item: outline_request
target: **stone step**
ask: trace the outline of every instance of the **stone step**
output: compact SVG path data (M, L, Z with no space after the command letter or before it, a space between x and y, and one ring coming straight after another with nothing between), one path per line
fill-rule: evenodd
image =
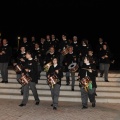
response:
M97 81L97 85L100 86L120 86L120 82L118 81L113 81L107 82L101 81ZM8 81L10 82L6 84L13 83L18 83L16 79L15 78L13 79L14 78L11 79L10 77ZM43 80L38 80L38 84L46 84L47 86L47 83L45 79ZM64 80L62 80L61 83L62 85L66 85L66 81ZM79 81L75 81L75 85L78 86L79 85ZM1 81L2 81L1 77L0 80ZM71 81L70 80L70 82L71 82ZM1 82L1 84L2 84L2 83Z
M120 103L120 97L96 97L96 103ZM61 101L72 102L76 102L81 103L81 97L80 96L78 97L73 96L75 97L68 96L67 97L65 96L61 96L60 94L59 99L59 103ZM22 101L23 97L23 96L19 94L2 94L1 92L0 97L0 99L21 99ZM46 95L41 95L39 96L40 100L47 101L52 101L52 99L50 95L44 96ZM29 100L34 100L34 98L32 94L29 94Z
M120 71L118 70L116 71L109 71L109 72L108 76L111 77L120 77ZM8 74L16 74L14 70L8 70ZM42 71L41 74L41 76L45 76L46 74L46 72ZM76 71L75 76L78 76L78 72L77 73ZM100 73L98 71L98 76L100 76ZM65 76L65 72L63 72L64 77Z
M120 92L120 89L118 85L118 87L116 86L98 86L96 90L96 91L107 92L111 92L109 91L116 92ZM0 85L1 90L3 88L13 89L11 88L16 89L18 89L22 86L18 83L10 83L6 84L2 83ZM49 90L50 88L48 85L44 84L38 84L36 85L37 89L45 90ZM70 86L62 85L61 87L61 91L62 90L66 91L64 90L69 91L71 90L71 86L69 85ZM74 89L76 90L74 91L80 91L80 89L78 85L75 85Z
M120 77L109 77L109 81L115 81L119 82L120 81ZM16 80L17 77L15 77L17 76L13 74L9 74L8 77L9 81L11 79L15 80L14 79ZM96 81L104 81L104 77L96 77ZM47 77L45 76L41 76L40 80L47 80ZM66 81L66 77L64 76L62 79L62 81ZM79 76L75 76L75 80L77 81L78 77ZM0 81L2 79L0 75ZM71 76L70 79L71 81Z
M103 92L99 91L101 92L97 91L97 95L100 97L117 97L115 96L120 97L119 90L118 92L114 91L116 92L111 91L109 92L105 92L101 91ZM71 97L70 96L72 97L77 96L77 97L81 96L81 95L80 91L75 91L67 90L69 91L63 90L61 90L60 93L60 95L68 97L67 96ZM7 88L0 88L0 94L6 93L9 94L15 94L13 93L18 94L20 94L20 89L18 89L14 88L16 89L10 88L11 89ZM43 89L45 90L41 89L36 90L38 91L39 96L44 95L51 95L51 94L50 90L47 90ZM32 94L32 92L30 89L29 93Z

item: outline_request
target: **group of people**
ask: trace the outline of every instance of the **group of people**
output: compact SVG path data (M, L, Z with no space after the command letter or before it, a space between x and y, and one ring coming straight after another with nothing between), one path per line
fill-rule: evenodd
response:
M75 73L78 72L78 77L82 103L82 109L84 109L88 108L88 99L89 97L91 104L92 102L92 107L95 107L96 103L95 99L96 93L97 84L96 83L96 78L98 75L97 65L99 65L100 77L104 77L105 82L109 82L108 79L108 75L111 59L111 53L108 46L106 42L103 42L103 38L99 38L99 44L97 45L96 52L93 51L92 47L87 39L83 39L80 43L78 40L77 36L73 36L73 40L67 39L67 35L62 35L62 36L61 40L56 39L55 35L46 35L46 38L41 38L39 43L35 38L34 36L32 37L30 42L28 42L27 37L23 37L23 38L15 55L12 54L12 49L8 43L7 39L3 39L2 41L2 45L0 48L0 65L1 75L3 80L0 82L4 83L8 83L8 65L10 61L11 61L14 68L19 68L19 73L18 71L16 72L17 76L17 80L21 80L24 75L26 77L22 80L30 78L30 81L26 84L22 85L21 90L21 94L23 95L23 99L20 105L21 107L26 105L28 101L29 93L29 86L32 91L35 99L35 105L39 105L40 101L37 91L36 84L38 84L38 80L41 79L40 77L41 72L45 70L44 66L49 63L50 63L49 68L47 68L46 75L47 79L47 83L50 87L52 102L51 106L53 107L53 110L57 110L60 90L61 84L61 80L63 76L63 72L67 73L66 74L66 85L70 85L70 76L71 78L71 90L74 91L75 83ZM71 67L69 66L72 65ZM75 66L77 65L78 67Z

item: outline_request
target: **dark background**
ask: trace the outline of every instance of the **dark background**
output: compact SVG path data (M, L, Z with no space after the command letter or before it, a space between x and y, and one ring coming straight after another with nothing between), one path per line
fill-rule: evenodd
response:
M17 36L27 36L30 38L33 34L38 40L40 37L44 37L47 34L54 34L59 38L61 38L61 34L67 34L70 39L73 35L77 35L79 39L85 38L89 39L93 46L95 45L98 40L98 37L102 37L104 41L107 41L110 47L111 51L114 55L116 62L114 66L118 69L120 68L119 62L120 58L119 31L119 26L120 28L119 21L119 14L120 8L118 3L117 0L79 0L80 1L72 0L20 0L12 1L14 0L9 1L5 0L3 1L1 0L0 5L0 32L2 33L2 37L7 37L8 39L10 44L14 47L17 43Z

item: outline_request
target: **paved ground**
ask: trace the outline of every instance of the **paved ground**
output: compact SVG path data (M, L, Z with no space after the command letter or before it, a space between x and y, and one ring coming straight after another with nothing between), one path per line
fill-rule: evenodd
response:
M90 102L89 104L89 108L87 109L81 109L81 103L73 102L61 102L60 100L58 110L53 110L51 106L50 107L51 102L49 101L41 101L40 105L38 106L34 105L35 102L31 100L30 102L30 99L28 103L26 106L22 107L17 106L21 103L21 100L12 100L0 99L0 120L120 120L120 104L106 103L103 104L98 102L95 108L92 108Z

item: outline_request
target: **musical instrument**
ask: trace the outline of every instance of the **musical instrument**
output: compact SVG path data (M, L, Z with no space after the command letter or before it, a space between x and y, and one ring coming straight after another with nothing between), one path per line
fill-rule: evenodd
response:
M22 75L21 78L18 79L18 82L23 86L29 83L32 79L33 78L29 77L26 73L25 75Z
M92 82L90 78L88 77L90 76L85 76L84 78L80 79L79 80L79 84L84 88L87 93L89 89L92 89Z
M52 62L50 62L44 65L44 71L47 72L48 72L49 69L52 64Z
M79 67L77 63L71 63L68 67L69 71L72 72L76 72L77 71Z
M48 84L50 87L51 85L53 89L53 85L55 85L59 80L56 74L54 74L49 77L48 78Z
M67 54L68 54L68 48L64 48L61 52L61 53L63 56Z
M16 68L14 68L16 73L19 74L20 74L23 68L24 67L20 64L18 64L14 66Z

